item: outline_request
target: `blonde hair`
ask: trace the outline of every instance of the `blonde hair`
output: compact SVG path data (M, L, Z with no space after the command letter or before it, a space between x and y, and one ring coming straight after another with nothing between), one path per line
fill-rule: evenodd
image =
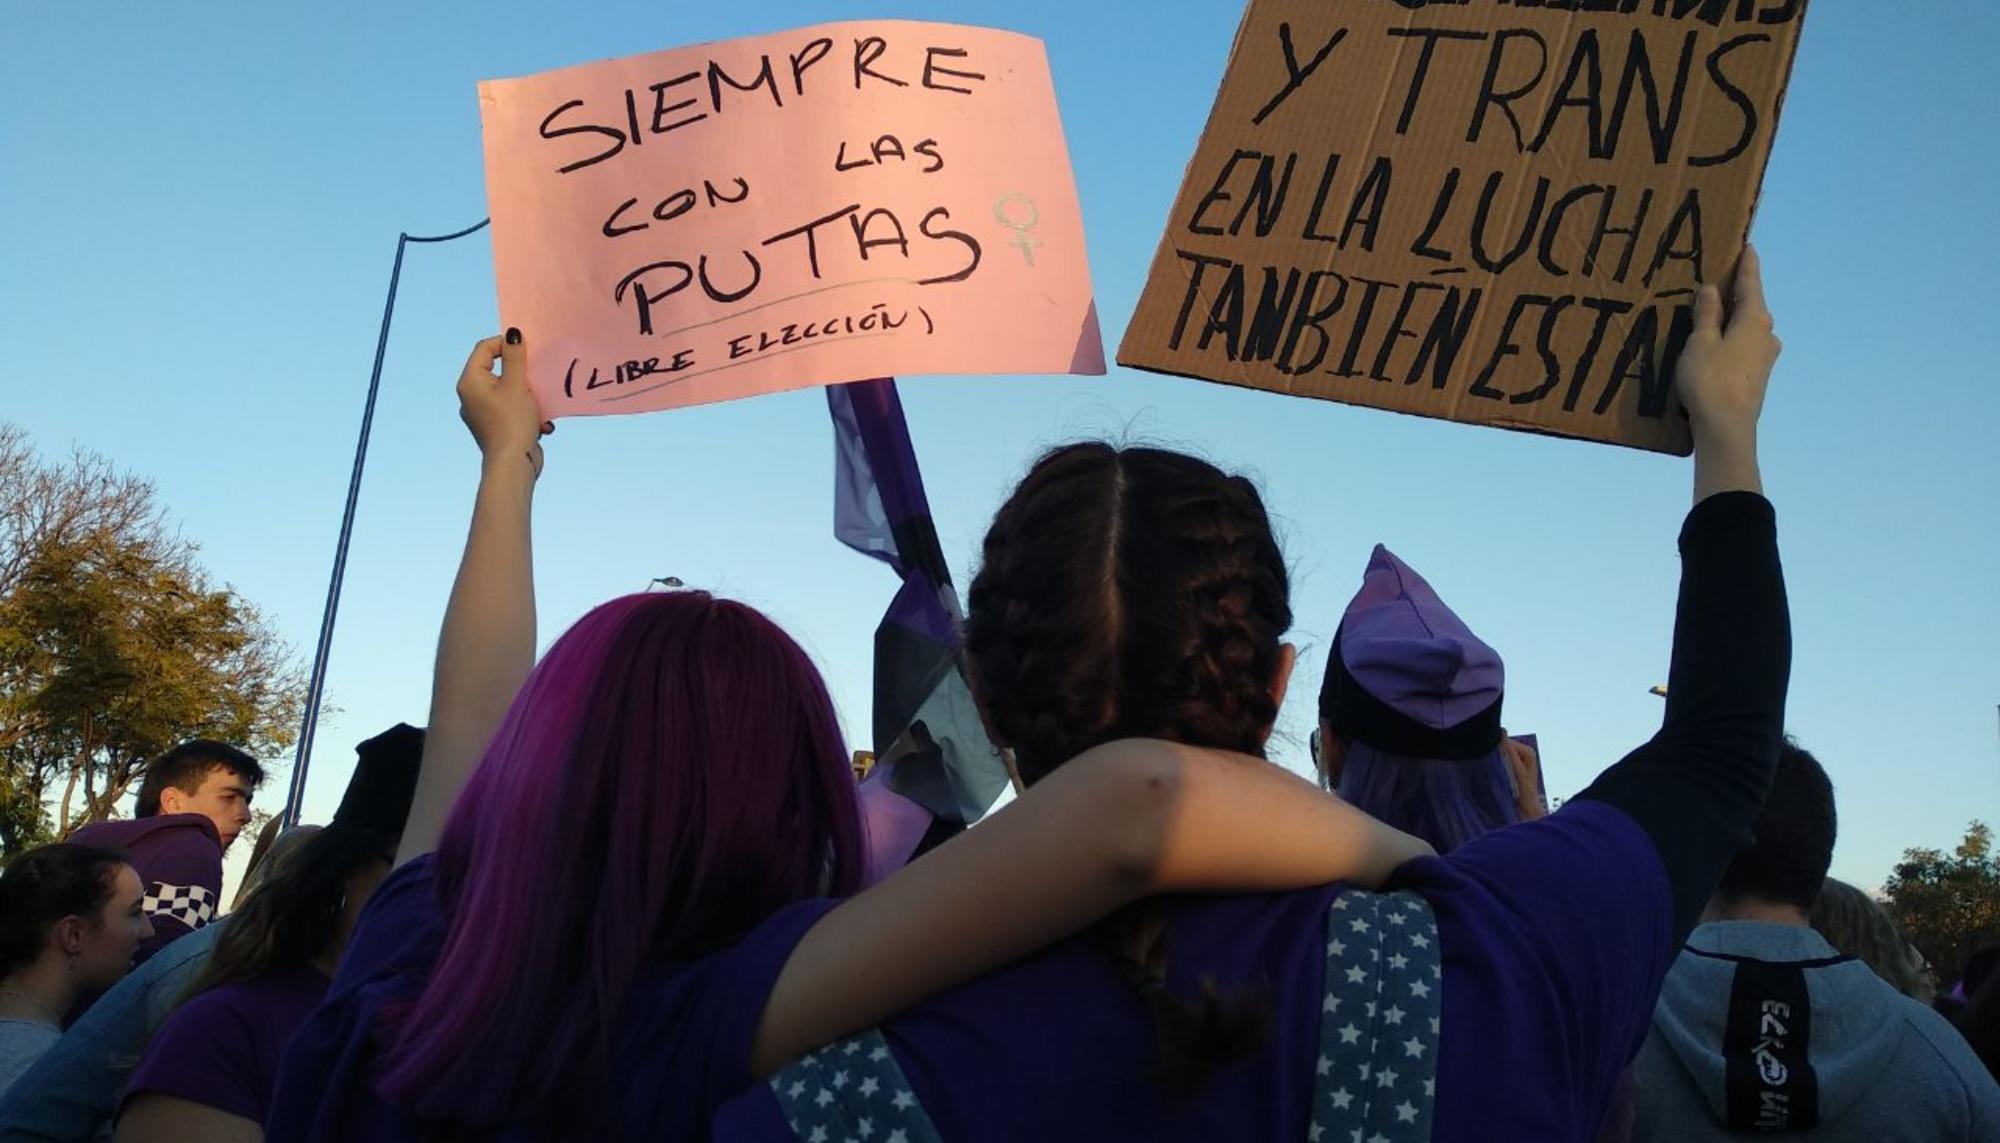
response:
M1865 962L1878 976L1905 995L1929 1005L1937 991L1921 956L1903 935L1895 921L1881 905L1858 888L1833 878L1827 878L1810 912L1810 924L1840 952Z
M231 904L231 910L240 909L251 892L268 877L283 860L323 827L316 825L299 825L287 830L283 829L283 815L279 814L271 819L260 832L251 852L242 882Z

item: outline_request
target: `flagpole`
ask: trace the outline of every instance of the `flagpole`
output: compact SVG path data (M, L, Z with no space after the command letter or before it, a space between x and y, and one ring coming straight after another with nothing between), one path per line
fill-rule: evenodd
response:
M491 219L483 219L473 226L445 235L419 236L399 232L354 458L313 665L310 673L304 713L283 814L283 828L289 829L297 823L325 682L330 650L358 500L405 249L409 243L441 243L461 238L485 229Z

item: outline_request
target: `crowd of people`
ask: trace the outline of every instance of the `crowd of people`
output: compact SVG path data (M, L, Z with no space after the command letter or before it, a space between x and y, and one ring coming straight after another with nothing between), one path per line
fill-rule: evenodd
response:
M591 610L537 659L530 520L546 428L525 378L520 332L479 343L457 386L483 464L463 560L444 615L427 729L398 726L366 742L332 821L264 838L237 907L220 916L222 855L246 824L261 768L226 743L188 742L149 767L135 816L17 856L0 877L0 1141L573 1139L860 1140L1689 1140L1784 1132L1810 1139L2000 1140L1995 978L1967 971L1957 1023L1936 1012L1926 967L1867 894L1828 878L1836 821L1831 781L1783 727L1792 647L1773 507L1762 495L1756 430L1778 345L1751 252L1728 299L1705 286L1675 382L1694 429L1694 505L1679 529L1683 568L1662 728L1551 814L1532 749L1503 730L1503 661L1413 568L1379 546L1333 636L1312 743L1317 785L1264 760L1295 661L1287 569L1255 486L1183 453L1081 442L1042 455L991 521L967 600L963 656L986 728L1022 793L975 827L876 880L849 756L819 671L787 632L747 605L691 589L625 596Z

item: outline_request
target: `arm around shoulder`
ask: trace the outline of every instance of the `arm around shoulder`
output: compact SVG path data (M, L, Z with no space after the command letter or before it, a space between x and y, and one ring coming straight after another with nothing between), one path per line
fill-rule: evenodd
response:
M1259 759L1149 740L1103 745L1071 761L983 823L829 913L805 935L782 970L766 1003L753 1050L753 1071L760 1077L799 1053L875 1023L944 988L981 975L1092 924L1139 897L1170 891L1292 889L1338 880L1377 885L1400 863L1432 851L1422 841L1383 826L1298 777ZM868 971L883 962L901 966L894 974Z

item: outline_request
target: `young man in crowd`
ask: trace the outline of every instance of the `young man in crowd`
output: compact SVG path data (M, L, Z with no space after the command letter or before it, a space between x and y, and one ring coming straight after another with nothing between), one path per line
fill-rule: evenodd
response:
M142 962L170 942L211 922L221 906L222 855L250 820L250 802L265 773L255 759L240 749L217 741L193 740L175 747L154 760L145 770L133 819L93 823L74 832L67 840L124 851L140 875L146 893L144 906L153 923L156 935L140 948L136 961Z
M1754 827L1755 842L1727 867L1701 925L1694 930L1665 981L1649 1034L1635 1066L1635 1140L1694 1141L1783 1132L1801 1141L2000 1140L2000 1090L1956 1029L1928 1007L1901 994L1860 961L1840 954L1809 926L1808 914L1828 870L1836 831L1833 791L1827 775L1812 755L1790 743L1783 748L1770 795Z

